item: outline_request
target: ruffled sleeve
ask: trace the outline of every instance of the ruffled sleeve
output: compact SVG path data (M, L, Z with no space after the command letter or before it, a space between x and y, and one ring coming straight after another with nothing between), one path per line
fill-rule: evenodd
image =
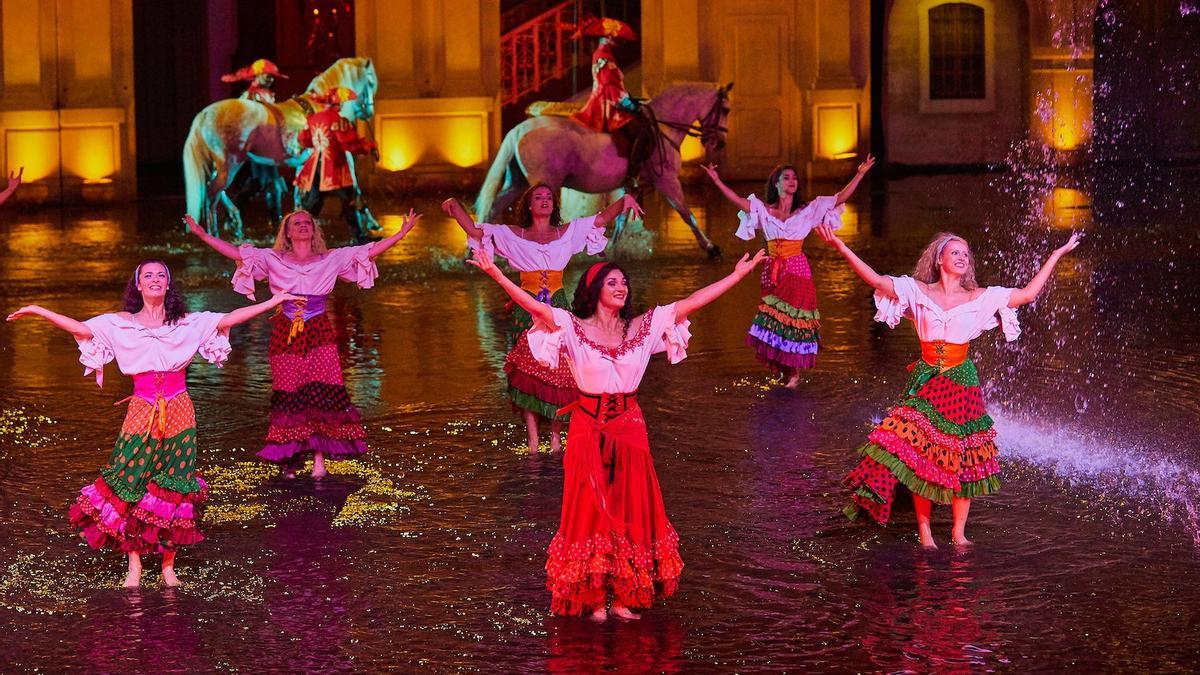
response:
M83 322L92 333L92 337L84 340L77 340L80 356L79 361L85 367L84 376L95 374L95 378L98 386L103 387L103 374L104 366L115 359L112 319L116 316L112 314L103 314Z
M604 251L608 243L608 239L605 228L600 228L595 226L596 215L574 219L568 225L568 232L571 242L572 254L584 251L590 255L599 255Z
M907 276L889 277L892 281L896 297L891 298L878 291L874 292L874 300L877 310L874 320L887 324L891 328L895 328L903 318L913 318L911 309L915 302L916 289L912 278Z
M373 243L354 246L342 247L335 250L338 277L342 280L356 284L359 288L368 289L373 287L379 273L377 266L370 255Z
M756 236L756 231L762 227L765 218L769 216L764 204L752 193L747 199L750 207L748 211L738 211L739 225L735 235L744 240L753 240Z
M496 245L495 241L497 237L503 237L503 233L508 231L507 226L488 223L480 223L477 227L483 232L483 236L479 238L472 237L468 235L468 245L473 249L481 249L485 251L494 258L496 254Z
M217 327L226 314L213 312L194 312L187 315L189 333L198 343L197 352L204 359L218 367L222 367L231 352L231 347L227 333L220 332Z
M823 225L827 225L836 230L842 226L841 216L845 209L844 204L838 204L836 195L816 197L802 209L800 219L804 226L804 230L799 238L806 236L811 230Z
M241 260L236 267L231 280L234 291L253 300L255 291L255 281L267 280L268 276L268 269L267 256L272 253L270 249L256 248L249 244L243 244L239 249Z
M558 367L561 351L567 340L567 336L572 326L572 317L570 313L560 308L551 307L556 326L552 331L548 327L535 320L534 326L528 330L526 334L530 349L535 359L540 363L552 369Z
M1021 334L1021 330L1018 317L1015 309L1008 306L1014 289L1002 287L990 287L986 288L985 310L986 314L982 314L984 323L981 327L982 330L989 330L1000 325L1006 341L1011 342L1016 340Z
M654 341L653 353L666 352L669 362L674 365L685 359L687 355L686 351L691 338L690 327L690 320L686 320L676 323L677 318L674 303L668 305L656 307L652 318L651 331L651 337Z

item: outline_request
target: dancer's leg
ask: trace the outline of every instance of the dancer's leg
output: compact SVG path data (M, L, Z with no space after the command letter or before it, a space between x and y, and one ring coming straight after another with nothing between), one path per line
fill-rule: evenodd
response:
M551 423L551 429L550 444L551 452L559 452L561 449L561 432L562 422L558 420L553 420Z
M526 410L523 413L527 428L528 444L528 450L530 454L534 454L538 453L539 439L538 418L536 413Z
M955 497L952 501L952 515L953 519L952 530L952 540L954 544L960 546L969 545L972 543L965 537L965 527L970 507L970 499Z
M181 583L174 571L174 564L177 550L168 550L164 553L162 565L162 574L164 585L168 587L179 587Z
M132 552L127 554L128 562L128 572L123 584L124 588L135 588L139 587L142 567L139 553Z
M931 532L931 513L932 505L929 500L916 494L912 494L917 518L919 539L922 546L928 548L937 548Z
M312 478L315 480L321 480L328 474L324 462L324 454L320 451L316 451L314 454L314 467L312 473Z

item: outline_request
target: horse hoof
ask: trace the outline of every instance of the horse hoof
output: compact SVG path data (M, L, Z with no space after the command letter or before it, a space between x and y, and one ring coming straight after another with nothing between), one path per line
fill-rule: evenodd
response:
M720 247L714 244L707 249L707 253L708 259L714 261L718 261L722 260L722 253Z

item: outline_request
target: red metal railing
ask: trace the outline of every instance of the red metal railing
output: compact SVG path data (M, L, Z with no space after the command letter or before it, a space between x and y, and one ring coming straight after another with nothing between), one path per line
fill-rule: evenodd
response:
M570 71L571 63L568 42L572 29L564 26L573 22L574 16L573 10L574 0L567 0L523 23L501 36L501 101L503 106L513 103L530 93L539 90L546 82L563 77Z

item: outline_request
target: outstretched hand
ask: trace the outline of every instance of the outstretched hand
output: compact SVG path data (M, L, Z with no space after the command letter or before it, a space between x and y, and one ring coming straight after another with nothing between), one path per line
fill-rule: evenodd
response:
M622 197L624 210L622 212L629 214L631 219L639 219L644 217L644 212L634 196L630 194L627 194Z
M25 306L9 314L6 319L7 321L11 322L26 316L36 315L37 311L40 307L36 305L28 305L30 306Z
M1061 257L1077 248L1083 236L1083 233L1073 231L1065 244L1054 251L1054 255Z
M16 189L21 184L23 176L23 165L15 172L10 172L9 174L7 186L7 191L10 192Z
M469 264L476 267L489 276L494 276L500 272L494 263L492 256L485 250L481 248L472 247L473 257L465 261Z
M452 197L443 201L440 206L443 212L452 217L455 217L455 207L459 205L457 199Z
M834 246L841 241L840 240L835 233L833 226L826 224L822 224L816 228L816 231L823 241Z
M205 232L191 215L188 214L183 216L182 220L183 220L188 230L189 231L199 236L205 234Z
M701 167L713 182L717 182L721 180L717 171L718 166L714 163L701 165Z
M423 214L416 213L415 210L410 208L408 212L404 217L402 222L401 233L402 238L406 236L413 229L423 216Z
M752 259L748 253L742 255L741 259L735 265L735 272L744 275L750 272L767 258L767 253L765 249L761 249L756 252Z
M857 173L861 175L866 173L874 166L876 159L868 152L867 158L857 167Z

